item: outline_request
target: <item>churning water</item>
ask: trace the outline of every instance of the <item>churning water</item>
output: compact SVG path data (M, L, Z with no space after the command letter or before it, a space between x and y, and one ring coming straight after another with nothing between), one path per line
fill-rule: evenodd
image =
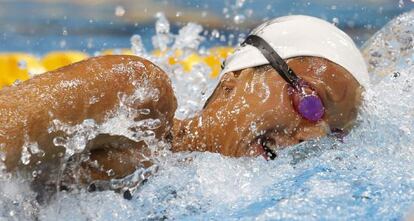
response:
M10 180L4 175L0 187L0 220L10 220L36 219L43 220L195 220L320 220L398 220L406 218L414 209L414 112L414 106L411 102L414 98L414 10L393 20L362 47L374 81L365 91L365 101L358 120L358 124L342 143L329 138L304 143L282 150L276 160L267 162L262 158L230 158L210 153L188 153L168 154L159 159L159 171L134 193L132 200L125 200L122 196L111 191L88 193L83 191L66 193L61 191L48 205L37 205L35 195L24 181L16 179ZM207 92L213 89L216 80L208 79L209 68L201 64L193 68L192 73L184 73L179 65L167 65L167 56L153 57L145 52L138 36L133 36L132 41L135 53L153 60L168 72L173 82L179 103L176 117L183 118L193 115L203 105ZM188 24L175 36L168 31L168 22L160 15L157 25L157 35L153 37L154 46L163 47L168 46L190 52L203 51L198 48L201 38L202 27L195 24Z

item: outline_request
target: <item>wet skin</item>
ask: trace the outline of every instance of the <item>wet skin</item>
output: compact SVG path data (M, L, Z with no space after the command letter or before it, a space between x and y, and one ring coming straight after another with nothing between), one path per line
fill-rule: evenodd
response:
M298 75L309 83L319 95L325 107L325 115L319 122L315 123L310 122L301 117L293 107L288 84L268 65L227 73L223 76L218 86L200 115L183 121L175 121L174 130L175 137L173 147L173 151L206 151L217 152L227 156L237 157L248 156L255 156L264 154L264 146L274 150L298 143L307 140L325 136L334 128L346 131L350 129L355 120L361 100L361 93L362 89L353 76L340 66L325 59L313 57L297 57L286 60L288 64Z
M4 145L2 150L6 155L6 165L9 171L29 171L42 168L51 173L57 173L56 168L60 161L59 154L65 150L53 145L53 139L60 134L47 132L52 120L57 119L75 126L87 119L94 119L97 123L102 122L107 114L119 106L119 93L132 94L134 90L134 85L149 82L149 86L160 91L160 95L156 101L150 99L133 103L131 108L136 109L149 108L151 113L144 118L161 118L161 126L155 130L155 138L172 143L172 151L210 151L233 157L256 156L263 154L263 145L275 149L280 148L306 140L324 136L333 128L348 130L352 125L356 117L361 98L361 88L357 81L343 68L322 58L302 57L289 59L288 63L293 70L313 87L320 96L326 108L325 116L317 123L308 122L298 115L292 105L287 83L269 66L251 68L225 74L205 107L198 116L181 121L172 119L177 106L170 81L165 73L149 61L133 56L104 56L90 59L34 78L14 87L0 90L0 142ZM88 143L87 147L82 153L88 153L90 158L77 169L85 176L76 182L87 183L97 180L125 177L137 168L151 164L148 148L143 142L136 143L124 137L103 134ZM39 158L33 157L29 165L22 165L20 161L21 149L25 139L39 143L41 149L45 150L45 155ZM57 87L64 80L79 80L80 87L63 89ZM100 102L92 104L88 103L91 97L104 94ZM117 73L109 71L118 65L126 65L123 69L116 68ZM109 175L105 172L111 169L115 174ZM134 61L145 65L133 65ZM35 163L41 161L40 166Z
M169 78L162 70L147 60L134 56L103 56L90 59L50 72L35 77L16 86L5 88L0 91L0 149L6 155L5 164L8 171L13 172L17 171L21 174L31 176L34 170L42 172L34 180L41 184L58 179L61 166L61 159L66 149L61 146L56 146L53 141L57 136L64 136L63 131L48 132L55 119L69 125L77 125L88 119L92 119L100 125L110 115L120 107L122 95L130 98L139 86L157 90L159 100L149 98L133 100L123 105L135 110L146 109L151 111L147 114L138 114L133 116L136 121L147 119L159 119L161 123L159 128L154 129L156 139L162 140L168 135L173 123L173 117L177 104ZM79 154L85 153L90 155L89 161L85 162L79 170L82 172L75 176L65 176L69 179L77 179L76 182L89 182L90 180L116 178L126 176L142 165L147 166L151 163L144 159L150 155L143 141L138 143L121 136L112 136L108 134L101 134L87 143L85 150L74 155L71 160L77 160ZM44 154L31 154L30 163L24 165L21 161L21 156L23 143L37 143ZM110 176L105 172L110 169L114 170L114 175ZM93 167L94 160L98 162L99 167Z

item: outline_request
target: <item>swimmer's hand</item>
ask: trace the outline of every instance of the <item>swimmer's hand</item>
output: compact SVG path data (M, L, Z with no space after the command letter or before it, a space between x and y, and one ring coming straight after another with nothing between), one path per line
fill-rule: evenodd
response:
M103 190L119 190L126 186L136 186L144 180L156 170L152 158L152 153L145 142L136 142L125 137L105 134L101 134L88 143L86 150L83 153L77 154L70 158L65 167L60 185L70 189L75 188L79 185L85 187L90 185L90 189ZM143 177L140 181L139 177Z
M140 168L145 168L149 167L153 164L150 150L144 142L140 142L138 143L123 136L100 134L93 141L89 142L87 149L89 151L87 160L82 163L82 168L89 177L85 177L89 180L85 183L89 183L94 180L102 180L119 179L129 175Z

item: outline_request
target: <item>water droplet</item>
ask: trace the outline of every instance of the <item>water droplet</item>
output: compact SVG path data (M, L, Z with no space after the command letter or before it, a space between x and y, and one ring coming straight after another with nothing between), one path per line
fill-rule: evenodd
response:
M62 49L63 48L66 46L66 41L65 40L61 40L59 43L59 45Z
M193 23L189 23L180 29L175 41L173 48L180 49L185 49L194 50L198 49L199 46L204 37L200 36L203 30L203 26Z
M219 38L220 36L220 34L218 30L216 29L214 29L213 31L212 29L211 36L215 38Z
M162 51L166 50L168 48L168 44L170 44L172 40L172 38L170 34L170 24L163 12L158 12L156 15L157 20L155 26L156 31L156 35L152 37L152 43L154 47L154 48L159 49Z
M398 5L399 8L403 8L405 5L404 0L399 0ZM413 1L414 0L412 0L412 1Z
M6 154L2 152L0 152L0 161L3 161L3 163L6 159Z
M397 78L401 75L400 72L394 72L392 76L393 78Z
M238 37L238 44L242 43L246 38L246 34L244 33L240 33Z
M233 45L234 43L235 35L233 34L229 34L228 36L228 40L227 44L229 45Z
M240 14L239 14L235 16L234 16L233 20L235 22L233 23L240 24L244 23L245 19L246 19L244 15Z
M153 130L159 128L161 125L161 121L158 119L154 119L156 120L152 120L147 123L147 128L151 130Z
M245 0L236 0L236 5L235 3L236 8L242 8L244 6Z
M251 17L253 15L254 11L251 9L247 9L245 12L245 14L247 17Z
M94 45L93 43L93 39L92 38L88 38L87 43L87 48L91 49Z
M19 60L18 63L18 68L22 70L28 69L27 68L27 62L24 60Z
M332 19L333 24L336 26L339 24L339 18L335 17Z
M31 154L29 153L27 145L23 145L21 153L21 155L20 159L23 164L23 165L27 165L31 162L30 161Z
M137 113L144 115L146 115L150 114L151 110L149 109L141 109L137 111L139 112Z
M113 169L110 169L106 171L107 175L110 176L114 176L115 175L115 171L114 173Z
M132 52L136 55L142 55L146 53L146 50L142 42L141 36L139 35L133 35L130 40L131 42L131 48Z
M67 144L67 140L65 138L61 137L55 137L53 140L53 144L56 146L65 146Z
M120 6L116 6L115 11L115 16L120 17L124 16L126 11L125 11L124 7Z
M64 27L62 30L62 34L63 36L67 36L68 34L67 28Z

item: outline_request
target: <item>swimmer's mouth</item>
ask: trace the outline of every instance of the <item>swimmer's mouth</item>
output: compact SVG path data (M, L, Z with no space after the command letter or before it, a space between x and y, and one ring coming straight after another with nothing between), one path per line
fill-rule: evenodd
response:
M256 152L263 156L266 160L274 160L277 156L276 150L278 147L274 139L266 135L261 135L254 139L250 146L257 150L256 151Z

